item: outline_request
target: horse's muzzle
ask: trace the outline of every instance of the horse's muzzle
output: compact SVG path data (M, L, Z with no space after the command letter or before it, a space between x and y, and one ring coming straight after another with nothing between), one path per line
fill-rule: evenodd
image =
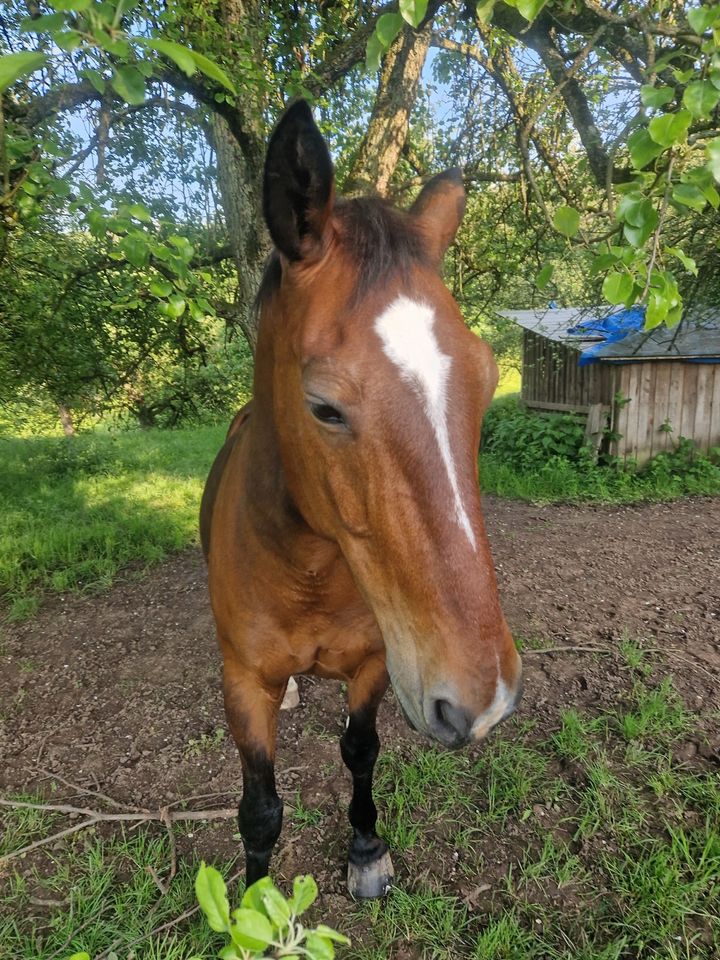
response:
M499 681L493 702L480 716L474 716L461 704L448 697L447 693L442 697L427 696L423 705L423 710L429 733L438 741L450 749L457 749L473 741L479 741L489 734L497 725L513 713L522 695L522 681L520 677L514 690L509 690L503 682Z

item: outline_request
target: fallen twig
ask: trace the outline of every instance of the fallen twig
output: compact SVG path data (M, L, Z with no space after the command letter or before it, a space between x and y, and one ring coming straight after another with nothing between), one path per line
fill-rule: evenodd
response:
M163 822L171 833L169 825L173 822L230 819L237 815L236 807L201 811L171 811L165 808L156 812L118 813L106 813L88 808L81 808L66 804L39 804L22 801L10 801L0 799L0 806L16 809L32 809L54 813L64 813L87 817L83 822L25 846L0 857L0 864L73 833L101 822L123 822L138 823L156 821ZM172 854L173 866L176 867L173 841Z
M145 808L123 803L99 791L84 787L58 774L40 767L34 768L26 767L29 773L40 772L44 778L54 779L75 790L80 794L85 794L98 797L115 807L135 811L150 812Z

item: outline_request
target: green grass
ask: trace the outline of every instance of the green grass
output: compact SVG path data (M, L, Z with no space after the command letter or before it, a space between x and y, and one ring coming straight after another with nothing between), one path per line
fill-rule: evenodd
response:
M321 901L310 921L328 922L353 938L353 946L338 955L373 960L399 955L420 958L494 960L715 960L720 953L720 783L714 770L675 762L672 754L692 721L666 674L645 655L643 672L633 671L616 707L591 712L568 707L554 732L540 734L532 721L510 721L482 747L472 752L448 753L415 741L383 750L375 786L382 833L391 841L399 882L386 901L338 908L336 895ZM26 860L11 861L0 886L0 955L19 960L61 960L81 948L94 957L109 950L140 960L185 960L215 957L219 941L197 914L168 930L152 933L194 906L193 878L202 855L229 876L238 868L212 855L221 826L193 824L191 845L178 824L174 829L182 850L178 873L165 896L159 892L149 870L165 878L171 860L168 839L159 824L133 831L114 826L81 832ZM1 855L68 825L64 817L20 809L2 812ZM306 808L297 794L284 839L318 827L329 811ZM324 835L304 868L321 872L347 840ZM641 718L628 740L627 717Z
M489 454L482 454L480 460L481 487L484 492L503 497L540 502L591 502L612 504L645 501L657 502L672 500L691 495L720 496L720 467L710 465L712 469L694 474L676 474L656 473L645 475L622 469L579 466L568 460L552 459L541 467L525 470L521 470Z
M198 505L202 487L214 455L222 443L225 427L206 427L177 431L137 431L114 434L99 433L68 439L38 439L0 438L0 564L0 593L10 619L21 619L35 612L45 591L60 592L107 587L122 569L135 562L143 569L197 540Z

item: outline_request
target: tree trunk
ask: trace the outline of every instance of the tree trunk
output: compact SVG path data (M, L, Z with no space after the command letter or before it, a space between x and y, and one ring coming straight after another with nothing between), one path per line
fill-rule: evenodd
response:
M361 144L346 185L346 193L375 193L385 197L407 138L409 118L417 96L418 85L431 40L431 24L427 24L422 30L416 32L406 27L385 56L369 126Z
M63 404L58 404L58 413L65 437L70 437L75 436L76 433L72 415L70 408Z
M262 272L263 263L270 249L269 240L262 216L262 146L258 145L258 157L248 160L223 118L214 113L211 120L218 165L218 177L227 229L238 277L232 321L236 322L254 353L257 335L257 326L253 305Z

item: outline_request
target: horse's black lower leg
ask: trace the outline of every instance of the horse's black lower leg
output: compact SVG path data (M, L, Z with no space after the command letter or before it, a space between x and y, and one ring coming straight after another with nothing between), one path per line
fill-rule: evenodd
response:
M283 805L276 791L273 762L263 753L248 755L243 752L243 793L239 808L238 822L246 853L246 886L250 885L267 874L271 855L281 831L282 823Z
M348 886L352 895L365 898L382 896L388 892L394 873L387 845L376 833L377 810L372 795L372 782L374 766L379 752L379 740L375 724L377 704L361 708L351 713L346 730L340 742L342 757L353 778L353 794L349 809L349 819L354 832L349 854L348 875Z

